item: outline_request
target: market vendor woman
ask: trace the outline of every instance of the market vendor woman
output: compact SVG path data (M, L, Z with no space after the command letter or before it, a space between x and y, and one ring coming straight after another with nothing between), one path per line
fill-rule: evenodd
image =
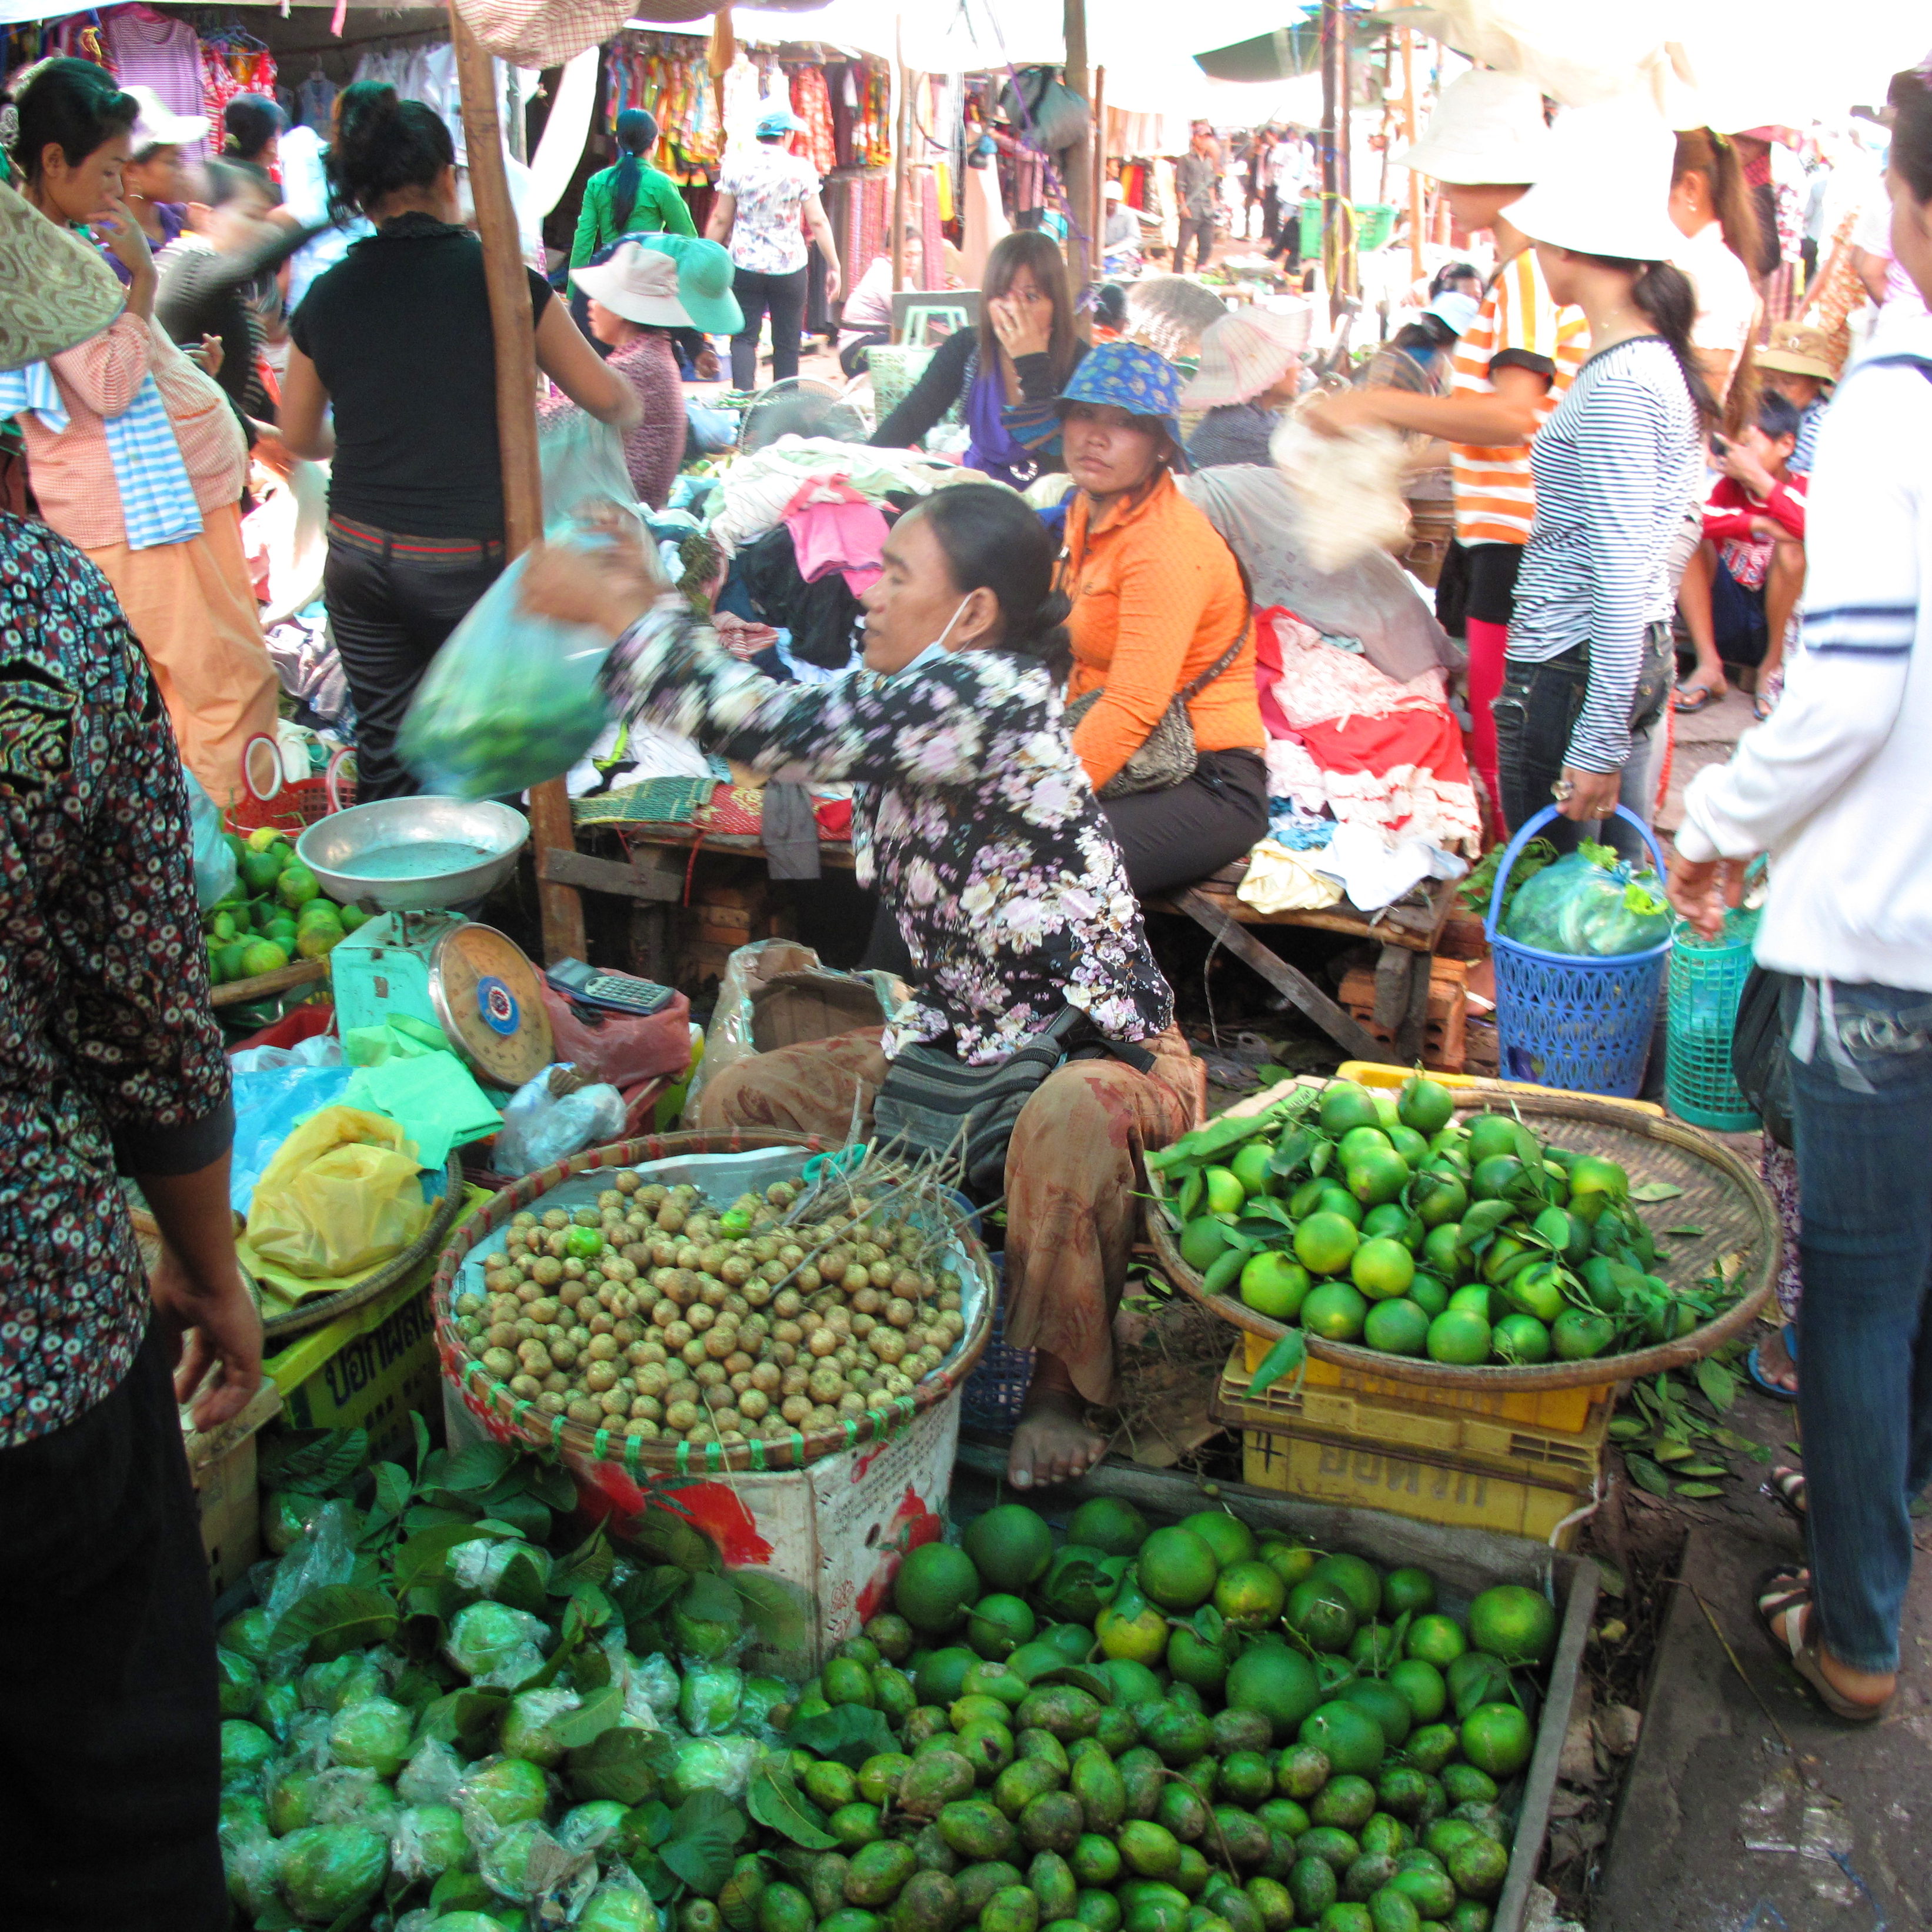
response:
M911 958L912 1003L894 1029L868 1028L743 1060L706 1087L701 1124L769 1126L840 1138L869 1108L896 1052L915 1042L944 1044L970 1066L1001 1061L1072 1005L1146 1071L1115 1057L1078 1060L1050 1074L1019 1114L1006 1163L1006 1340L1037 1351L1033 1384L1009 1454L1009 1479L1022 1489L1079 1474L1103 1453L1083 1409L1113 1397L1112 1317L1125 1277L1144 1151L1176 1139L1202 1116L1205 1076L1174 1023L1172 997L1151 956L1118 849L1063 724L1058 694L1068 662L1051 537L1017 496L992 486L963 484L939 492L900 520L886 542L882 578L866 596L865 665L824 684L779 686L730 657L676 599L662 602L640 550L552 551L532 559L522 592L526 608L617 636L604 676L615 706L676 730L770 778L858 784L853 832L860 874L892 909Z

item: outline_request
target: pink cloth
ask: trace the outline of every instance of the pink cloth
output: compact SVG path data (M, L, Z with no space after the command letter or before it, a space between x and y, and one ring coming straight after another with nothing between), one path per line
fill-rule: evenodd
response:
M862 596L883 573L880 558L889 526L879 508L840 476L811 479L794 494L782 518L791 532L800 577L808 584L840 570L854 596Z
M137 4L116 11L106 22L103 37L110 65L123 88L138 85L152 88L166 107L181 116L205 115L200 42L193 27L186 22L160 14ZM184 143L182 152L189 160L200 160L209 149L207 143ZM218 123L212 149L220 151Z

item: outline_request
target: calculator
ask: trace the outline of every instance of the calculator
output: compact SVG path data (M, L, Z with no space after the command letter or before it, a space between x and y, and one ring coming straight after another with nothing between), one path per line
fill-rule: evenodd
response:
M636 976L595 968L580 960L566 958L547 970L546 977L551 984L574 1000L632 1015L646 1016L661 1012L674 997L672 988Z

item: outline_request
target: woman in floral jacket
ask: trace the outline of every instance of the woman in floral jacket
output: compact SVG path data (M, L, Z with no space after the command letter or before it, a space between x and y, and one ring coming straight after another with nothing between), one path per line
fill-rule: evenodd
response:
M1033 1385L1010 1453L1009 1479L1022 1488L1077 1476L1103 1452L1083 1412L1113 1396L1112 1318L1125 1276L1144 1150L1167 1144L1198 1121L1204 1105L1204 1074L1174 1024L1172 995L1151 956L1119 850L1062 720L1060 698L1069 656L1050 536L1016 496L993 486L965 484L944 490L900 519L884 546L883 578L866 595L865 666L823 685L777 685L730 657L676 598L660 598L640 551L553 552L532 560L523 592L526 608L617 634L604 676L617 708L676 730L773 779L856 782L854 836L858 874L892 908L911 957L911 1003L892 1029L868 1028L742 1060L706 1088L702 1125L759 1125L840 1137L869 1108L895 1052L914 1042L946 1042L969 1065L1002 1060L1071 1005L1148 1070L1112 1058L1069 1062L1049 1076L1021 1112L1006 1156L1006 1341L1037 1352Z

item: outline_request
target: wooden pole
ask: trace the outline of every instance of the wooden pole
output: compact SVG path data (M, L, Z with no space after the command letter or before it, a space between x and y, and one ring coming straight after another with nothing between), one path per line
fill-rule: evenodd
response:
M1068 206L1070 229L1065 252L1077 295L1098 272L1095 232L1088 213L1095 196L1090 143L1077 143L1060 157ZM1068 88L1088 102L1091 112L1085 0L1064 0L1064 80Z
M449 16L459 80L467 163L476 222L482 245L495 354L496 412L504 503L506 550L513 558L542 536L542 488L536 418L536 368L531 298L502 154L491 59L471 33L452 0ZM574 848L571 809L564 782L560 778L531 788L530 815L535 837L543 952L546 963L584 955L586 941L580 898L574 889L545 881L546 853Z
M1089 230L1092 237L1093 279L1098 280L1104 274L1106 207L1103 191L1107 176L1105 93L1106 68L1104 64L1095 66L1093 79L1093 116L1094 124Z
M1341 196L1343 193L1340 160L1339 93L1342 82L1336 56L1342 32L1346 29L1339 0L1322 0L1320 22L1322 88L1322 116L1321 169L1322 272L1330 286L1330 326L1338 321L1342 308L1342 268L1340 256Z
M891 249L893 290L896 293L905 286L905 238L908 196L909 150L910 135L910 89L903 55L903 18L896 22L895 82L898 98L894 146Z
M1424 211L1422 176L1412 167L1408 170L1408 224L1412 278L1419 279L1424 272ZM1412 28L1401 29L1401 50L1402 62L1402 110L1404 133L1408 144L1412 148L1418 139L1414 70L1414 38Z

